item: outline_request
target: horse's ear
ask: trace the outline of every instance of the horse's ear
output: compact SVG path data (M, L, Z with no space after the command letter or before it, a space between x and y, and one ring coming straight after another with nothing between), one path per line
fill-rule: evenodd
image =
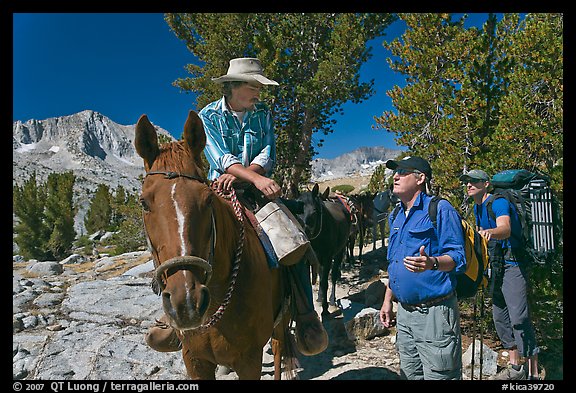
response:
M134 142L137 153L143 158L146 170L149 170L159 153L158 140L156 130L149 120L147 115L143 114L139 119L136 125L135 132L135 138Z
M206 136L203 125L202 121L199 117L195 111L190 110L186 121L184 127L183 138L190 148L193 153L195 157L199 157L200 153L204 148L206 144Z
M316 182L313 187L312 192L313 197L316 197L318 195L319 191L319 186Z
M324 200L327 200L330 192L330 187L327 187L323 193L321 198Z

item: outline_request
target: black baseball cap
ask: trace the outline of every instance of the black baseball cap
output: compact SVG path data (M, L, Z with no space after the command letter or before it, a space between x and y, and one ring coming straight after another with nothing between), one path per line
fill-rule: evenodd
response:
M395 170L398 168L405 169L414 169L419 171L425 174L430 180L432 177L432 170L428 161L420 157L414 156L408 156L400 160L395 161L391 160L386 161L386 167L390 169Z

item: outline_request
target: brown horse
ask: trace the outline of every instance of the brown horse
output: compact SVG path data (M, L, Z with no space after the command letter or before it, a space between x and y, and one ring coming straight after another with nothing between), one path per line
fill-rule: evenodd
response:
M155 276L161 291L163 309L182 344L182 355L189 377L193 379L215 379L216 365L224 365L235 371L240 379L261 379L263 349L271 337L274 357L274 378L280 380L282 362L287 351L289 315L284 312L280 269L270 269L262 247L255 231L245 218L238 204L231 204L209 186L204 174L201 154L206 142L203 125L196 112L190 111L184 127L182 140L158 146L156 130L145 115L141 116L136 126L135 145L137 152L143 159L146 172L140 199L143 208L145 230L156 267Z
M349 200L355 209L355 232L353 229L349 242L348 251L349 249L349 261L354 259L354 255L353 255L356 237L358 237L359 255L358 256L359 262L362 262L363 250L365 243L367 227L368 229L372 225L373 207L373 199L375 194L368 193L358 194L349 196Z

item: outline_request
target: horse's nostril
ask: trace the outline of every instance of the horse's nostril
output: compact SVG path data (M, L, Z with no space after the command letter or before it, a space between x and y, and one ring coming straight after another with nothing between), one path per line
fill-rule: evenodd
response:
M171 309L171 294L167 292L162 292L162 301L165 308L170 309Z
M204 314L208 308L208 307L210 303L210 292L207 287L203 287L200 291L199 301L197 305L197 309L199 314Z

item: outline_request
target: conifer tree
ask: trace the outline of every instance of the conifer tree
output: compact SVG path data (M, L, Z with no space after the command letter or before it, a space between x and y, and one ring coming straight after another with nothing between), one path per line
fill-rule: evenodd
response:
M46 226L44 218L44 209L46 198L46 193L45 188L37 183L36 172L33 172L29 178L24 182L22 186L17 185L13 187L13 211L18 223L14 227L14 231L15 235L14 240L18 246L20 254L24 257L28 259L46 260L48 253L45 246L49 235L49 228Z
M112 201L111 208L112 212L111 221L111 230L117 230L120 224L124 218L122 212L122 207L127 201L127 197L125 188L120 184L116 189Z
M46 187L45 224L50 230L50 234L47 243L47 248L49 251L51 259L60 259L67 256L72 246L76 233L74 229L74 218L76 211L73 204L73 189L75 177L71 171L66 173L51 173L48 177Z
M434 172L434 191L446 197L456 206L466 205L466 197L458 182L459 175L472 168L482 168L492 173L509 168L541 169L550 174L557 167L562 167L562 19L561 15L528 14L521 24L518 14L504 14L499 22L495 15L490 15L482 28L464 28L464 17L454 21L451 14L422 14L399 14L407 26L406 33L384 46L395 56L389 62L391 68L405 75L407 84L402 88L396 86L387 94L392 98L395 111L387 111L376 120L380 127L396 134L398 144L406 146L410 150L402 155L419 155L429 160Z
M262 98L271 108L275 122L277 141L277 160L274 176L287 196L291 197L297 194L299 185L309 178L311 159L314 155L313 134L327 135L333 131L333 114L342 113L342 105L349 101L360 103L374 94L372 81L360 82L360 68L371 56L371 48L366 47L367 41L383 35L385 29L394 19L393 14L351 13L251 13L238 14L180 13L166 15L166 21L178 37L183 40L202 65L190 64L187 68L192 77L179 79L174 83L185 91L194 91L200 93L197 100L200 109L208 103L221 97L220 86L212 82L211 78L218 77L228 68L229 60L238 57L258 57L265 68L265 74L279 82L281 88L272 88L262 91Z
M99 184L93 198L92 199L84 220L84 223L88 233L93 233L102 230L106 230L110 229L112 217L111 196L108 185L103 184Z
M112 240L117 247L117 252L119 253L137 250L139 248L146 246L146 242L142 217L142 209L139 200L139 196L135 194L128 194L126 198L126 202L118 207L119 213L122 217L122 221L119 223L118 232L112 236Z

